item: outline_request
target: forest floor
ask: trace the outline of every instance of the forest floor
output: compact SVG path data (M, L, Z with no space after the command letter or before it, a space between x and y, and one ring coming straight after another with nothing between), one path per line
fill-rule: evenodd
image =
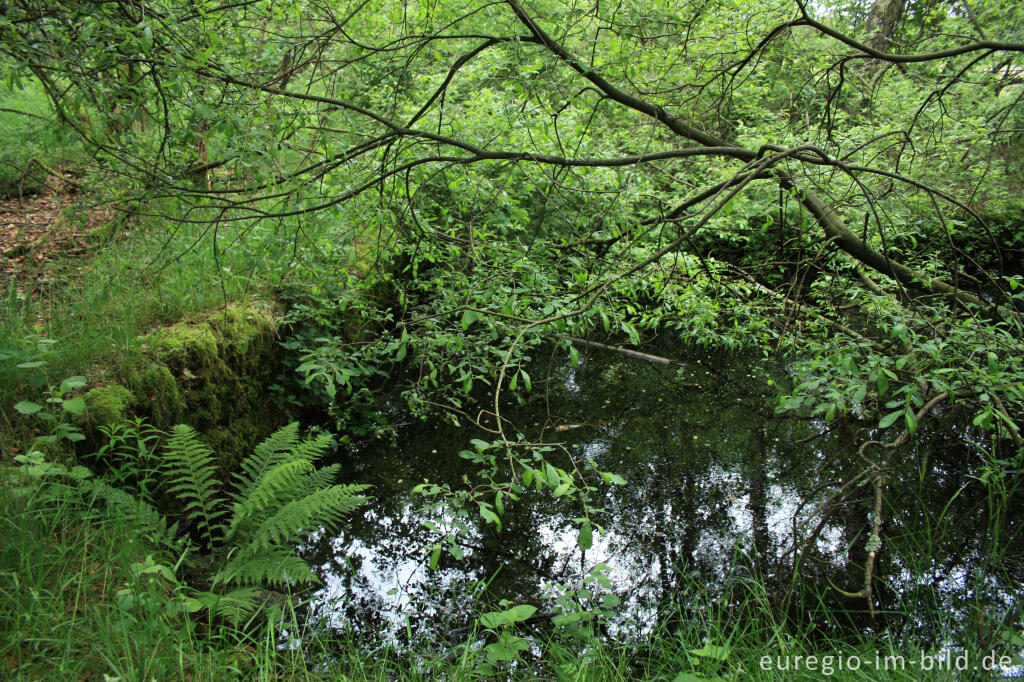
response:
M6 282L7 295L23 300L29 297L46 299L55 284L54 277L59 271L63 286L67 286L68 278L81 273L84 266L79 259L102 239L98 228L111 222L115 212L111 206L96 206L82 193L74 176L64 171L61 177L50 176L43 190L35 195L0 200L0 282ZM41 311L36 323L43 327L47 321ZM49 307L41 304L36 310L45 311Z

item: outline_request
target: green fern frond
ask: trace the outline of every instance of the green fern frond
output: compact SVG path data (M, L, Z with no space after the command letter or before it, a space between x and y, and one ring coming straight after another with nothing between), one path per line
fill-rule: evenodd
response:
M249 495L252 489L265 474L278 464L293 459L293 453L298 442L298 434L299 426L298 422L292 422L276 431L270 436L255 447L253 454L245 458L240 465L241 473L235 474L236 486L236 491L233 497L237 500L245 500Z
M155 545L162 546L177 552L181 547L181 541L177 538L178 523L168 526L166 517L155 508L125 491L110 485L97 478L91 478L82 482L82 486L97 498L102 500L110 507L122 515L133 519Z
M317 582L317 577L309 565L294 552L294 545L310 532L323 527L331 529L366 499L358 493L370 487L365 485L330 485L341 467L336 464L317 470L313 462L328 452L334 441L328 433L300 440L298 423L292 423L265 439L240 465L241 473L235 475L236 490L223 499L211 450L199 440L194 430L184 424L174 427L164 451L165 492L178 500L186 517L196 523L211 553L203 559L211 576L210 590L189 598L188 610L208 609L212 614L238 624L257 610L260 585L281 587ZM221 519L230 512L230 519Z
M328 433L321 433L306 439L297 445L295 449L295 456L313 462L319 459L325 454L335 445L335 441L332 435Z
M326 488L333 484L337 474L341 468L340 464L333 464L328 466L317 469L301 477L294 489L294 493L295 497L303 497L321 489Z
M317 578L306 561L295 555L293 551L279 548L263 555L255 557L243 554L236 555L215 577L215 584L258 585L268 585L280 587L318 582Z
M240 587L227 593L207 592L195 591L193 598L210 611L214 616L226 619L232 625L237 627L256 611L260 603L259 597L263 591L257 587Z
M217 496L218 483L215 477L216 470L212 450L200 441L192 428L186 425L178 425L173 427L163 458L166 480L165 491L182 503L185 516L196 523L206 544L212 547L220 527L218 520L225 512L221 507L222 499Z
M364 502L366 498L357 494L371 486L351 485L338 485L316 491L304 497L291 501L262 523L253 535L249 549L254 553L285 544L293 544L318 527L334 529L342 518Z
M314 471L313 463L302 459L298 459L280 463L263 475L255 484L246 498L234 505L233 516L227 534L229 539L237 535L238 531L248 523L254 521L258 522L275 512L285 503L296 496L296 489L300 484L304 476Z

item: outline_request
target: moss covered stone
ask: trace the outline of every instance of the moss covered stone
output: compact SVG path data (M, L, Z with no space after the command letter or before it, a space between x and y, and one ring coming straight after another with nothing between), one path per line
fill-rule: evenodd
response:
M138 399L136 413L148 417L155 426L165 429L179 423L190 424L213 445L225 470L249 452L254 445L284 422L284 415L275 409L266 392L281 370L281 350L277 342L277 326L270 309L232 305L223 310L158 330L141 339L139 355L123 370L125 382Z
M86 407L85 415L86 423L92 427L110 426L122 422L128 417L130 409L136 401L135 395L121 384L94 388L87 392L83 397Z
M166 428L182 420L185 412L185 404L175 377L166 365L142 359L139 364L128 371L126 379L128 384L144 402L140 411L150 418L153 424L159 428Z
M230 305L226 310L212 315L208 321L218 338L221 357L241 370L258 372L266 366L268 359L277 358L278 354L277 337L277 327L271 311Z
M155 359L165 364L177 374L187 370L193 372L212 366L219 359L217 338L208 324L192 326L185 323L179 323L154 332L147 337L147 343Z

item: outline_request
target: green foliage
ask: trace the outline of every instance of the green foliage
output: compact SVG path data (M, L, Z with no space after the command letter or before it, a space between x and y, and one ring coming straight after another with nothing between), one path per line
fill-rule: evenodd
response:
M51 337L68 338L54 372L126 356L148 328L294 278L285 347L293 376L279 382L278 398L285 409L327 409L345 437L385 433L389 424L376 390L386 376L400 382L413 412L463 422L493 416L496 435L459 453L473 466L466 491L426 484L419 492L480 515L500 533L504 506L529 490L589 505L590 479L615 475L569 464L500 420L500 405L537 389L526 365L544 343L579 361L571 336L639 347L658 336L686 345L786 355L795 379L778 408L914 435L940 399L965 408L974 426L1019 443L1022 418L1020 208L1022 103L1020 46L960 50L976 39L1020 41L1020 4L981 2L961 11L939 3L909 4L885 51L941 55L892 66L858 50L856 41L873 40L867 3L801 3L809 15L798 21L794 3L532 2L517 15L517 3L355 3L348 12L300 1L230 4L154 2L149 5L9 2L0 13L0 52L12 95L26 84L102 160L109 200L122 200L133 236L89 261L80 288L56 278L44 301L11 284L0 326L6 388L50 383L37 369L45 350L31 328L45 317ZM297 442L254 454L235 492L215 479L213 453L185 430L174 431L163 495L178 496L198 539L220 564L202 595L176 582L179 571L160 560L135 562L131 580L151 591L129 608L157 609L160 585L175 592L186 611L216 610L241 620L258 584L304 580L309 570L273 549L314 523L314 507L334 521L348 510ZM21 194L37 183L46 126L10 126L0 118L0 194ZM79 438L69 419L82 411L73 387L3 402L43 422L50 446ZM867 272L857 248L826 233L805 202L811 187L880 260ZM188 358L177 343L191 333L179 328L162 346L182 375L191 359L209 364L213 337L198 333L203 357ZM142 368L139 398L176 391L170 369ZM152 450L148 434L111 431L110 451ZM931 278L943 278L981 303L951 302L925 286ZM456 552L464 516L455 515L432 547ZM1021 465L1018 453L988 462L987 482ZM592 548L595 521L585 512L577 519L580 550ZM344 14L346 30L313 37L310 26L335 26ZM888 278L890 259L914 268L911 276ZM187 406L176 393L163 415L176 420ZM500 657L518 651L505 623ZM220 399L203 405L203 419L224 409ZM137 478L150 490L147 454ZM691 636L684 651L709 653ZM850 36L842 42L812 19ZM286 491L303 493L299 503L283 502Z
M334 442L328 433L300 440L297 423L290 424L263 441L242 463L234 490L229 492L217 480L212 450L200 441L193 429L183 424L173 428L163 454L164 493L179 503L182 518L195 525L199 541L210 557L206 562L211 566L206 577L211 589L188 594L186 608L191 611L205 608L238 624L257 610L260 592L269 587L280 589L316 580L309 566L293 552L294 545L316 529L336 527L345 516L366 500L358 494L369 486L359 485L329 485L339 467L335 465L317 470L313 465Z
M0 148L0 199L7 198L19 198L38 193L44 187L47 176L46 171L36 157L38 150L20 143L17 147L7 146Z
M56 452L64 446L65 442L74 443L85 440L85 436L74 420L82 416L86 408L85 400L80 395L71 395L88 385L84 376L73 376L65 379L57 386L52 386L48 389L43 403L26 400L19 401L13 407L19 414L31 416L42 423L47 432L34 439L32 447L45 449L51 452Z

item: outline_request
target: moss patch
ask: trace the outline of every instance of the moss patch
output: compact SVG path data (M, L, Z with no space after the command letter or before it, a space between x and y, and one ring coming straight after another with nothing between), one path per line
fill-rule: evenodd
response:
M108 426L122 422L128 415L131 407L136 401L135 395L122 385L110 385L91 389L83 397L86 405L85 418L89 427L96 428L103 426Z
M126 378L128 384L144 401L141 411L159 428L167 428L181 420L185 412L185 404L174 376L166 365L147 361L143 359L138 366L129 367Z
M234 305L199 319L182 322L156 331L142 338L138 357L121 371L130 390L139 398L136 413L146 416L157 428L166 429L178 423L188 423L203 435L221 459L222 471L226 471L263 438L284 422L285 417L274 408L265 388L274 382L280 370L281 351L277 343L277 328L271 310Z
M145 346L149 348L154 358L167 366L178 375L185 370L195 371L210 367L216 363L219 358L217 338L207 323L194 326L184 323L180 323L154 332L147 337Z

